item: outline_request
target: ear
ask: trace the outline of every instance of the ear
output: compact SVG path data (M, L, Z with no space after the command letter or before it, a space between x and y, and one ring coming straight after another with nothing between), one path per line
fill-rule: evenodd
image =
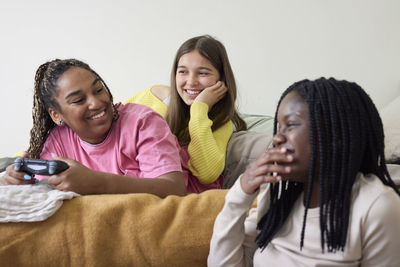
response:
M52 108L49 108L48 111L49 114L55 124L59 126L62 126L63 122L62 124L63 119L62 121L62 116L59 112Z

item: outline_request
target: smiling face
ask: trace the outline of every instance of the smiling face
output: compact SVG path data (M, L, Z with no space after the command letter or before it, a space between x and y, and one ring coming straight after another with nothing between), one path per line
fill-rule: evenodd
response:
M211 86L215 84L220 79L220 75L217 69L212 65L210 61L201 55L197 50L194 50L181 56L178 63L176 74L176 85L178 93L182 99L186 104L190 106L198 95L206 88Z
M57 81L57 94L55 99L59 106L60 110L49 108L49 113L55 123L59 125L59 121L62 120L67 125L84 141L93 144L101 143L106 137L113 121L113 109L109 93L99 78L91 72L85 69L78 67L73 67L64 73Z
M288 164L283 164L291 167L291 171L290 175L282 175L283 179L305 183L307 180L310 166L311 152L310 136L309 115L309 110L306 102L297 92L293 91L284 97L278 109L277 120L279 127L277 134L273 138L273 142L276 147L286 148L288 154L293 156L294 161Z

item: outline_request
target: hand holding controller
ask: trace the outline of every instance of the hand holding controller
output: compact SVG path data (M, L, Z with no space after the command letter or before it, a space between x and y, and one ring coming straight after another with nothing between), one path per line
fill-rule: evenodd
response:
M22 158L20 157L15 159L14 164L14 170L16 171L25 172L31 175L34 174L44 175L47 176L57 174L69 168L69 166L66 162L58 160L46 160L38 159Z

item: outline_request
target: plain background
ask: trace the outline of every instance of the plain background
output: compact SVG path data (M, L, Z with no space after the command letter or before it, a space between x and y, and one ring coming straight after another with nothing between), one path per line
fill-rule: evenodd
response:
M27 148L32 121L31 116L34 75L39 65L55 58L76 58L86 62L101 75L110 88L116 101L121 101L153 84L168 84L172 62L177 49L187 39L198 35L209 34L215 37L225 45L234 71L239 90L238 103L239 110L243 113L273 115L281 92L294 82L305 78L314 79L322 76L355 81L369 93L378 107L382 108L400 93L400 0L248 0L244 1L224 0L183 1L179 0L130 0L97 1L73 0L64 1L52 0L21 1L15 0L1 0L0 5L0 103L1 122L0 157L8 156Z

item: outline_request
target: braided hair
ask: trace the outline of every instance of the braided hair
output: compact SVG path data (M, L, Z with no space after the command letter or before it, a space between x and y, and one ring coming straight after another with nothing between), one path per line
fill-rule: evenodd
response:
M374 104L366 92L356 83L345 81L339 81L333 78L327 79L321 78L314 81L304 80L293 84L281 95L275 115L274 128L274 134L277 134L277 114L280 103L288 93L295 91L305 100L309 108L311 157L308 177L307 188L303 188L303 184L296 182L285 181L275 184L271 184L270 209L260 220L257 227L260 232L256 239L257 244L260 248L264 249L283 225L300 194L304 191L305 209L302 230L300 238L300 250L304 245L304 236L307 216L311 195L311 187L314 179L318 179L320 184L320 216L321 248L323 252L326 245L329 252L343 251L346 243L349 220L352 187L358 172L365 174L374 174L386 185L391 187L399 196L400 193L390 176L387 169L384 151L384 135L382 121ZM319 177L314 177L316 173Z
M104 85L110 96L111 104L113 100L111 92L101 77L84 62L74 59L68 59L64 60L56 59L55 60L47 62L41 65L36 72L35 78L34 91L33 106L32 111L33 125L30 131L30 143L28 151L32 158L39 158L44 144L50 132L56 125L53 121L48 112L48 108L52 108L60 112L60 108L55 98L57 91L57 83L59 79L65 72L74 67L82 68L92 72L95 76L99 78ZM114 114L114 119L118 118L117 106L113 104Z

